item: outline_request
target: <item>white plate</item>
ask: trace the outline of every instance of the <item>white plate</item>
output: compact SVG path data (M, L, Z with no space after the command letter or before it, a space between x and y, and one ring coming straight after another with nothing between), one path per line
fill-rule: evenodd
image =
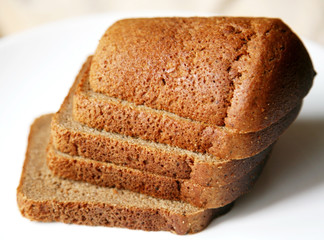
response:
M82 64L88 55L93 53L99 40L105 29L117 19L130 16L130 14L108 14L80 18L46 25L11 37L0 39L0 98L1 106L0 130L1 135L0 142L2 163L0 172L1 198L0 239L21 237L25 239L58 239L62 238L79 239L123 238L136 239L171 239L180 237L166 232L147 232L113 228L80 226L57 223L34 223L20 216L16 203L16 192L23 162L29 128L34 118L42 114L57 111ZM208 228L201 233L189 236L186 238L251 239L324 239L324 100L324 47L309 41L305 41L318 73L313 88L307 97L299 118L280 139L260 179L252 192L238 200L231 212L212 222ZM180 15L177 13L170 13L167 15ZM138 13L138 16L147 15Z

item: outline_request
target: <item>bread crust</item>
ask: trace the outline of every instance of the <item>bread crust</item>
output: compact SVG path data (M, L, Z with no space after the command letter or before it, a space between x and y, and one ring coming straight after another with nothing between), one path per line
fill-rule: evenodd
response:
M143 106L137 106L131 103L107 97L101 94L97 94L88 89L88 84L89 70L92 60L90 56L78 76L79 82L73 97L73 118L77 121L90 127L109 132L113 132L154 142L158 142L172 146L181 148L195 152L207 153L219 158L227 160L248 158L257 154L264 150L276 141L284 131L295 119L300 111L301 106L301 102L290 112L276 123L260 131L251 133L240 133L234 132L226 128L190 120L165 112L159 111Z
M185 118L218 126L223 126L234 131L242 133L259 131L278 121L298 105L310 89L315 73L309 55L299 38L280 19L260 18L244 18L222 17L201 18L162 18L140 19L125 19L117 22L108 29L101 39L97 49L91 66L90 81L91 89L98 92L139 105L143 105L156 109L164 110Z
M19 209L22 215L27 218L34 221L49 222L55 221L85 225L100 226L119 227L149 231L169 231L178 234L196 233L206 228L213 219L229 211L233 204L217 209L198 209L195 211L179 213L158 206L150 208L131 207L123 204L110 204L106 202L94 201L81 201L77 199L73 200L69 199L63 200L55 196L58 186L60 186L59 190L68 192L81 191L83 185L78 182L70 182L72 181L57 178L50 173L46 166L45 149L49 139L50 123L52 115L45 115L35 120L31 127L24 165L19 185L17 189L17 201ZM35 182L39 177L41 181L45 177L53 179L52 183L45 186L41 186L40 182ZM45 187L47 192L53 190L53 195L48 196L44 194L42 187ZM31 188L40 195L36 198L33 193L29 192ZM64 189L64 183L69 181L68 189ZM119 195L119 190L115 190L116 194Z

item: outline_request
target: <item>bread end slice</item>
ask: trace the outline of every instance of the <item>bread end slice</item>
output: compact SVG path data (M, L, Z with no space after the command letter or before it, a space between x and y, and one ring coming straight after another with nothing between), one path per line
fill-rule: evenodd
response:
M48 145L50 134L50 124L52 115L45 115L35 120L31 128L28 143L27 151L19 186L17 189L17 201L19 209L22 215L30 220L46 222L57 221L67 223L102 226L116 227L120 227L150 231L170 231L178 234L195 233L204 229L215 217L223 214L230 210L232 204L216 209L206 209L198 208L188 204L176 201L163 200L132 192L125 190L121 190L96 186L88 183L62 179L54 176L47 167L46 162L46 146Z

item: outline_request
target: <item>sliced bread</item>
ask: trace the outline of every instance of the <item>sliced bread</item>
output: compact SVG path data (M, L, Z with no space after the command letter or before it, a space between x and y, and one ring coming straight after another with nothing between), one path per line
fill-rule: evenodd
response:
M142 105L139 106L132 103L109 97L103 94L93 92L89 87L89 72L92 61L90 56L80 72L78 78L79 83L73 96L73 116L75 120L90 127L109 132L119 133L123 135L135 137L154 142L162 143L168 145L183 148L194 152L207 153L219 158L230 160L248 158L259 153L275 142L284 131L294 120L298 115L301 105L300 103L290 112L277 122L267 128L257 132L243 134L234 132L226 128L187 119L165 111L157 110Z
M162 230L174 232L178 234L195 233L204 229L209 223L215 217L225 213L230 209L231 205L226 206L218 209L206 209L198 208L186 203L159 199L136 193L125 190L120 190L112 188L99 187L91 184L62 179L54 176L48 168L46 164L46 150L50 137L50 124L52 115L46 115L36 119L31 128L25 160L19 186L17 189L17 199L19 210L23 216L32 220L44 222L57 221L67 223L90 225L97 225L113 227L121 227L133 229L140 229L150 231L158 231Z
M108 187L115 187L121 189L125 189L149 195L154 197L171 200L180 200L191 204L198 207L207 208L217 208L222 207L236 200L237 198L251 190L255 183L263 168L266 158L264 159L250 171L240 178L225 185L214 187L207 187L197 184L191 180L177 179L149 173L138 170L120 166L113 164L100 162L80 157L72 157L57 151L50 145L48 149L47 161L49 169L56 175L73 180L84 181L101 186Z
M55 149L61 152L74 156L79 156L102 162L109 162L118 165L136 169L155 174L181 179L190 179L194 183L204 186L223 186L240 178L250 171L262 161L271 150L271 146L254 156L245 159L235 160L223 160L209 154L202 154L162 144L126 136L120 134L92 129L73 120L72 113L72 99L79 81L83 75L81 71L59 111L54 115L51 128L52 140Z

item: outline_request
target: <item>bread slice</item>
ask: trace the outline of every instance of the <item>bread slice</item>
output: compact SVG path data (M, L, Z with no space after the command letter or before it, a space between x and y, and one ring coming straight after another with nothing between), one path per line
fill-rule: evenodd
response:
M248 158L257 154L264 150L276 141L288 126L294 121L300 110L301 104L299 104L290 112L277 122L267 128L257 132L243 134L234 132L226 128L190 120L165 111L157 110L141 105L139 106L129 102L120 100L93 92L89 87L89 72L92 61L90 56L84 65L78 77L79 84L73 97L73 116L75 120L92 128L134 137L143 139L189 150L194 152L207 153L219 158L230 160ZM99 140L96 144L103 144L103 140ZM79 148L80 144L76 143L75 147ZM59 150L63 150L56 145ZM88 156L94 158L94 156Z
M126 19L118 21L108 29L101 39L93 59L90 75L90 87L95 91L136 104L170 112L182 117L213 125L222 126L242 133L259 131L278 121L291 111L309 91L315 73L309 56L303 44L293 32L280 19L258 18L211 17L211 18L195 17L191 18L160 18Z
M52 139L54 148L61 152L74 156L79 156L102 162L109 162L118 165L136 169L155 174L181 179L190 179L195 183L205 186L222 186L239 179L260 163L267 155L271 151L271 146L254 156L245 159L235 160L225 160L219 159L209 154L205 154L197 153L175 147L143 140L122 135L93 129L83 125L73 120L72 113L72 98L82 72L75 82L60 109L54 116L52 122Z
M174 232L178 234L194 233L203 230L209 223L215 217L225 213L230 209L231 205L226 206L218 209L201 209L182 202L163 200L124 190L100 187L86 183L62 179L54 176L47 167L46 162L46 149L50 136L50 124L52 115L45 115L35 120L31 128L29 138L27 151L20 182L17 191L17 199L19 210L23 216L32 220L45 222L56 221L79 224L90 225L98 225L114 227L121 227L133 229L140 229L150 231L158 231L162 230Z
M48 150L47 161L49 169L56 175L73 180L84 181L101 186L108 187L115 187L121 189L125 189L149 195L154 197L171 200L180 200L202 208L217 208L222 207L236 200L237 198L251 190L255 183L263 168L266 158L264 159L250 171L240 178L225 185L214 187L207 187L197 184L191 180L177 179L149 173L138 170L120 166L113 164L100 162L80 157L72 157L69 155L58 152L53 147L49 146Z

